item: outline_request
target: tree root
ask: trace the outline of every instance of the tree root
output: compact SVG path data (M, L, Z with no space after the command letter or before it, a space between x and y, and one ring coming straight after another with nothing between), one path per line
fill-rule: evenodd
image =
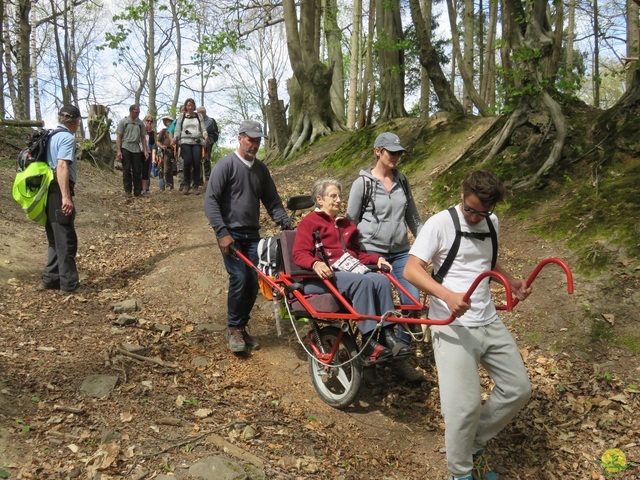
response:
M542 91L536 99L540 101L540 107L549 112L551 124L553 125L556 134L554 142L548 157L538 171L530 177L520 182L513 187L517 190L525 188L530 186L536 182L560 161L567 135L567 128L565 119L560 106L546 91ZM530 112L539 108L527 102L522 102L514 111L502 130L489 145L491 146L491 150L481 163L483 166L505 147L516 129L527 123L529 111ZM543 142L546 138L551 128L550 124L544 135Z

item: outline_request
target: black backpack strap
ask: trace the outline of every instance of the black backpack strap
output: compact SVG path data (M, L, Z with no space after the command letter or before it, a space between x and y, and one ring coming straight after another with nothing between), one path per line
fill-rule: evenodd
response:
M363 182L363 194L362 198L361 207L358 223L361 221L365 212L367 207L372 200L373 191L372 181L363 175L361 175ZM373 207L375 215L375 203Z
M455 207L450 207L448 210L454 224L455 232L455 239L443 263L437 273L433 272L432 276L436 281L437 283L441 284L452 265L458 252L462 235L459 219Z
M408 182L406 176L402 173L394 169L394 174L404 193L407 203L410 201L411 197L410 191L408 186Z
M494 269L497 262L498 248L498 240L496 231L494 226L492 222L488 216L486 219L487 222L492 243L492 251L491 270Z

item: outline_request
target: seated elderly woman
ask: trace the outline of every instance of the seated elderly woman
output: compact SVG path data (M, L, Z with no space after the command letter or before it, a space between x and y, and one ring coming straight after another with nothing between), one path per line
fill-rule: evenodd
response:
M341 204L341 183L331 179L316 181L312 192L317 208L302 219L298 226L293 249L293 261L301 268L314 271L321 279L333 278L337 289L352 302L354 309L362 315L379 316L394 308L391 285L387 277L379 273L371 272L364 274L338 270L321 259L316 249L316 242L313 235L318 231L328 263L332 265L347 252L364 264L370 264L391 266L381 255L365 253L360 248L356 225L345 217L338 217ZM410 349L396 337L393 325L388 323L384 325L378 342L376 338L369 338L375 329L376 322L372 320L357 322L363 338L363 345L368 342L363 353L363 360L369 365L396 356L404 356L410 353ZM321 280L307 280L303 289L306 294L327 293L327 288Z

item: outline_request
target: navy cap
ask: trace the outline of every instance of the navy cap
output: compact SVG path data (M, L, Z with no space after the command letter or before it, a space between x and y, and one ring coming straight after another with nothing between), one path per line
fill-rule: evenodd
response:
M61 108L59 112L59 116L69 117L69 118L73 119L80 118L81 114L78 108L72 105L66 105Z

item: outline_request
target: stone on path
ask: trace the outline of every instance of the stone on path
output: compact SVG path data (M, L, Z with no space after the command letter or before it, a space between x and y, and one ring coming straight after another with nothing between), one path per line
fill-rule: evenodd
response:
M91 397L104 398L108 396L115 387L118 381L118 377L109 375L91 375L86 377L81 386L81 392Z

